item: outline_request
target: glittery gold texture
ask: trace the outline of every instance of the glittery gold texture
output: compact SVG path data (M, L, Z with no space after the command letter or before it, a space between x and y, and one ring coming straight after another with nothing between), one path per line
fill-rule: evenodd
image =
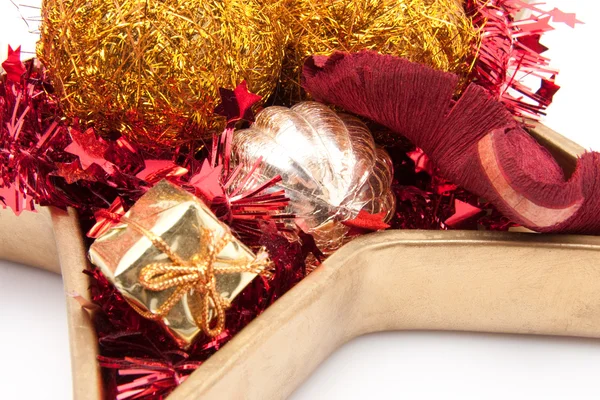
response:
M461 2L457 0L296 0L291 2L287 16L293 31L293 37L284 64L282 83L286 89L284 95L286 99L293 101L303 97L300 87L301 68L305 59L312 54L330 55L334 50L351 52L368 49L383 53L407 58L412 61L426 64L440 70L453 72L465 77L471 69L470 58L473 43L477 38L477 33L470 19L466 16Z
M218 99L218 87L232 88L245 79L251 91L267 98L274 89L278 79L286 41L289 36L278 16L282 14L283 2L275 0L44 0L42 9L43 19L37 54L49 71L68 116L78 118L87 125L93 125L101 134L116 130L144 144L174 145L222 129L225 120L212 114Z
M270 265L265 249L261 248L258 256L253 260L249 261L229 260L221 261L221 265L215 266L218 254L234 239L229 232L217 239L212 231L202 228L199 237L205 245L203 251L197 254L190 260L183 260L177 254L163 239L123 215L121 221L151 241L153 245L167 255L170 261L150 263L141 269L139 277L140 285L145 289L151 291L161 291L176 288L170 296L155 312L149 312L139 307L125 298L138 313L146 318L159 321L164 319L186 293L192 292L193 300L189 307L195 309L194 320L197 326L202 328L203 332L209 336L214 337L222 333L225 326L225 311L229 303L217 292L217 274L232 274L251 273L269 276L267 269ZM215 313L216 325L211 327L211 320Z

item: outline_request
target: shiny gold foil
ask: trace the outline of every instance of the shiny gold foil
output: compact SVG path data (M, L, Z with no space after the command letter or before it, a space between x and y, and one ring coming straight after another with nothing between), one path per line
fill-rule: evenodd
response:
M395 208L395 199L391 189L393 170L391 161L385 151L377 148L367 127L357 118L344 114L337 114L325 105L314 102L302 102L290 108L273 106L263 109L256 117L255 123L248 129L235 132L232 149L235 162L248 171L258 158L263 157L257 180L245 184L254 187L280 174L282 182L272 190L284 189L286 194L291 200L287 211L295 215L297 224L305 231L313 234L320 249L329 254L346 242L348 229L342 222L356 217L361 210L376 214L385 211L385 220L390 220Z
M208 134L223 127L225 120L212 114L218 101L218 87L232 89L243 80L247 81L249 90L264 97L269 96L275 88L279 75L286 41L289 36L279 18L283 11L283 2L278 0L43 0L41 38L37 49L38 57L49 70L63 107L70 117L75 117L105 133L116 130L143 143L173 145L195 138L198 132Z
M304 96L300 87L300 76L304 59L315 54L330 55L334 50L352 52L368 49L383 53L407 58L412 61L429 65L437 69L456 73L464 77L471 70L470 59L473 44L477 37L477 33L471 21L465 14L461 1L457 0L291 0L289 8L288 19L293 31L293 38L284 63L282 84L285 88L285 100L294 101Z
M219 221L205 205L193 195L163 180L146 193L126 214L127 218L160 238L182 259L190 260L203 252L207 244L201 241L207 236L202 233L208 230L218 237L228 233L229 229ZM90 259L127 299L133 305L146 312L157 313L160 307L167 302L177 288L171 288L160 291L146 290L140 282L140 274L145 267L152 264L170 262L168 255L157 248L146 235L141 234L139 230L122 223L112 229L97 239L90 248L89 255ZM187 347L202 330L195 321L195 313L198 307L195 303L195 294L191 292L185 294L169 311L162 321L166 329L182 347ZM224 274L216 275L216 286L221 297L227 301L233 300L256 275L248 271L235 274ZM236 239L232 238L217 256L215 267L228 266L228 261L251 262L256 258L252 252Z

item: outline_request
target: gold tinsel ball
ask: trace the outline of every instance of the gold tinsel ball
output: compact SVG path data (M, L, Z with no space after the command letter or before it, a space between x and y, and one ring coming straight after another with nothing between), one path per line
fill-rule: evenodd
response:
M303 63L307 57L315 54L330 55L334 50L352 52L367 49L406 58L414 62L426 64L440 70L453 72L465 77L470 69L469 60L477 34L471 20L466 16L460 0L294 0L288 14L289 22L293 31L293 38L284 63L283 77L284 95L293 101L303 97L300 87L300 77Z
M115 130L143 144L175 145L222 129L225 120L212 114L219 100L218 87L233 88L243 80L247 81L249 90L266 98L276 87L288 35L287 29L279 19L284 4L277 0L43 0L41 38L38 47L38 56L49 72L67 116L75 118L105 134Z

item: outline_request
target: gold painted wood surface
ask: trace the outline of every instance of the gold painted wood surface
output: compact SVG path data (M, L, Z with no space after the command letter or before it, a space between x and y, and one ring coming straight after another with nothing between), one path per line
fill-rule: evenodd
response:
M312 274L267 310L214 355L171 395L169 399L284 399L334 350L350 339L369 332L392 330L446 330L600 337L600 238L485 232L388 231L363 237L352 242L337 252Z
M67 297L67 315L73 385L73 396L75 400L81 399L98 400L102 399L103 389L100 368L97 361L98 349L98 342L95 329L91 318L88 312L82 308L79 302L72 297L76 294L89 301L89 278L81 272L89 267L84 239L75 210L71 209L67 212L52 207L50 211L55 230L56 242L61 265L64 290Z
M37 213L26 211L22 212L18 217L9 209L0 209L0 259L6 260L40 268L60 274L60 265L55 240L53 226L49 211L46 207L40 207Z

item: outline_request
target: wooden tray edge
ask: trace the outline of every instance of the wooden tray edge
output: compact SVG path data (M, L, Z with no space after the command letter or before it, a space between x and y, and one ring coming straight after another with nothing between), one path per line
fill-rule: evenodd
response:
M39 207L38 212L23 211L18 217L9 209L0 209L0 259L6 260L47 270L56 273L60 273L60 264L55 241L53 224L47 207Z

